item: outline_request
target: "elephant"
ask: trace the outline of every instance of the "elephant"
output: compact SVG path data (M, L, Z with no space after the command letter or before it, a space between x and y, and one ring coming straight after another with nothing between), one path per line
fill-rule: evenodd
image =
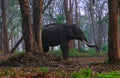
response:
M42 42L43 50L44 52L48 52L49 50L49 46L55 46L60 45L62 51L63 59L68 59L69 57L69 41L75 39L80 40L86 44L86 45L90 47L94 47L97 48L97 46L93 45L88 43L87 38L86 38L84 33L83 32L79 27L77 24L70 24L72 25L66 24L56 24L52 23L54 24L45 25L42 30Z

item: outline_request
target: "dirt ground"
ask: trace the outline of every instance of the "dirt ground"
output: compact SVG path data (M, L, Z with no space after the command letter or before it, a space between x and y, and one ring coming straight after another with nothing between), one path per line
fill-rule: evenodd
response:
M33 52L35 53L27 53L23 54L15 55L8 57L10 56L5 56L1 55L0 58L1 59L0 62L0 71L6 70L5 71L7 70L5 69L12 71L14 71L14 76L10 74L10 76L8 73L7 77L5 74L1 74L0 72L0 78L24 78L22 77L27 78L65 78L63 77L67 78L71 78L70 77L66 75L69 75L69 72L78 71L81 69L88 69L92 70L92 71L94 74L99 73L104 73L106 72L120 70L120 64L107 64L107 57L85 57L73 58L69 58L69 60L63 60L59 57L58 57L51 55L47 54L47 55L43 53L42 54L37 52ZM50 72L46 73L48 74L42 73L42 75L39 71L39 68L44 66L50 69ZM57 70L58 71L62 73L63 74L64 72L64 74L62 77L59 73L59 75L56 75Z

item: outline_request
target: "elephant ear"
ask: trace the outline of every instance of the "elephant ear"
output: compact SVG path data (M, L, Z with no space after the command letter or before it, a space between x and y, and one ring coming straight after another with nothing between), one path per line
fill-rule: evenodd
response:
M69 25L67 35L70 37L74 37L74 35L73 28L70 26Z

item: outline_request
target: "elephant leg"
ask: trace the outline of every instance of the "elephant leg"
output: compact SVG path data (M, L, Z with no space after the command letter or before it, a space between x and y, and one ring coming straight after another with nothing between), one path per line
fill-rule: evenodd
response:
M62 50L63 59L68 59L69 57L69 46L67 42L65 43L64 43L60 45Z
M49 50L49 46L43 46L43 50L46 54Z

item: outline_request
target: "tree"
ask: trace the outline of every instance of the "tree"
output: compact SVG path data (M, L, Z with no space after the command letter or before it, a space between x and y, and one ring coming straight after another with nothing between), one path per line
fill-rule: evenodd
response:
M120 18L120 0L118 0L119 18ZM119 39L120 39L120 27L119 27ZM120 26L120 21L119 21L119 26ZM119 42L119 47L120 47L120 42ZM120 40L119 41L120 41Z
M33 38L32 25L31 17L30 13L30 9L28 0L19 0L20 7L21 9L22 23L23 37L25 44L25 48L26 52L29 52L35 49L34 44Z
M6 15L5 6L6 0L1 0L1 4L2 16L2 27L3 33L2 31L3 35L3 40L2 38L3 44L3 48L4 54L8 54L9 52L9 47L8 36L8 32L6 22Z
M88 38L89 39L91 43L93 43L99 47L100 48L96 49L96 52L100 54L101 48L102 50L102 45L107 45L108 35L107 31L108 32L107 28L108 30L108 18L107 20L108 14L108 5L107 0L84 0L86 1L85 4L86 2L85 11L85 17L87 17L86 24L88 24L88 26L89 32L87 32ZM88 19L88 23L87 21ZM87 27L86 28L87 30Z
M75 0L75 4L76 10L75 8L76 12L76 17L75 15L76 21L76 23L79 27L79 23L78 10L78 2L79 1ZM80 40L78 40L78 52L80 52Z
M0 44L1 42L0 47L1 52L2 50L2 20L0 18Z
M34 0L33 9L33 27L34 33L35 43L37 47L37 51L38 50L42 52L42 33L41 35L42 31L42 12L43 4L43 0Z
M109 35L108 40L108 49L109 63L119 63L120 59L119 44L119 32L118 17L119 13L118 12L118 0L108 0L109 12L109 30L108 37Z
M6 10L7 22L7 26L9 31L7 32L9 32L8 36L10 36L8 38L10 46L9 44L10 51L11 49L12 48L13 48L17 40L21 37L22 33L21 30L22 32L20 21L21 23L20 10L19 5L19 1L17 0L7 0L6 5Z
M72 0L64 0L63 5L65 13L66 19L66 23L68 24L72 24L73 22L73 14L72 16L73 8L73 4ZM69 46L71 50L72 49L74 48L74 41L73 40L69 42Z

